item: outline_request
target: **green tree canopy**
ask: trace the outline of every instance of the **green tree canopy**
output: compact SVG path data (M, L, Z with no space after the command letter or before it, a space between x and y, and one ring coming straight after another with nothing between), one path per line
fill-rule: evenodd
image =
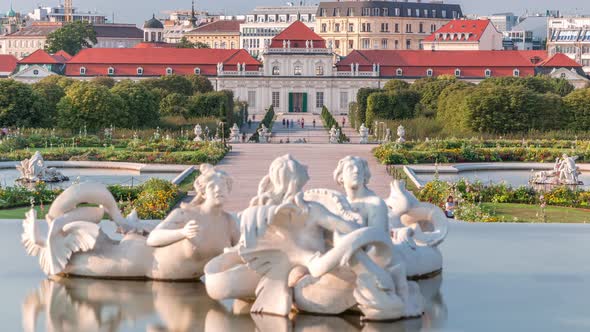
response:
M204 93L213 91L213 86L210 80L204 76L200 75L191 75L187 77L190 82L191 82L193 91L195 93Z
M91 81L93 83L104 86L110 89L114 87L116 83L114 79L110 77L102 76L96 76L98 77L94 77Z
M410 84L404 81L397 79L392 79L388 81L387 81L383 87L384 90L389 91L395 91L408 89L410 86Z
M124 80L115 85L111 90L112 93L120 97L123 103L124 116L127 127L156 127L159 121L159 110L158 99L152 92L142 85L129 80Z
M420 94L420 105L418 108L418 114L430 117L435 116L438 108L438 99L443 90L450 85L458 81L455 77L450 77L440 76L436 78L425 78L417 80L411 85L410 89Z
M124 104L121 98L104 86L88 82L77 82L68 88L65 95L57 105L58 125L63 128L78 129L86 125L88 129L98 130L113 125L123 127L127 127L126 118L123 113L124 108Z
M571 124L574 129L590 131L590 87L587 88L576 90L572 92L563 98L564 103L567 108L571 114L572 119Z
M168 94L172 93L176 93L188 96L193 94L193 86L191 82L187 77L179 75L169 75L158 78L154 78L143 80L140 83L147 87L149 90L160 89L162 90L155 92L164 92L164 94L159 97L164 98Z
M170 116L182 116L185 118L189 118L189 113L187 107L187 96L183 94L177 93L170 93L161 100L160 105L160 114Z
M16 126L39 127L46 125L50 125L50 121L45 104L37 92L29 85L15 81L11 79L2 79L0 82L0 126Z
M45 50L50 53L55 53L62 50L71 55L74 55L84 48L91 48L93 44L97 43L96 33L92 25L81 21L74 21L76 22L69 23L49 34L46 41Z
M32 88L37 94L41 99L45 106L46 113L45 116L51 123L49 124L54 124L56 119L56 111L57 105L61 99L65 94L65 88L61 86L57 80L50 80L44 79L40 81L31 85ZM55 75L49 77L59 77Z
M201 42L193 42L189 41L186 37L182 37L181 39L176 45L177 48L210 48L209 45L206 44Z

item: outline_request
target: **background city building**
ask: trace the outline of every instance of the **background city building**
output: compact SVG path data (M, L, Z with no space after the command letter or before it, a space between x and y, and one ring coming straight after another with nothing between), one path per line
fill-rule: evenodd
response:
M590 74L590 17L561 17L557 18L551 18L548 20L547 41L547 49L550 54L563 53L583 65L584 70L586 74Z
M211 48L232 49L236 49L240 48L240 25L244 22L243 20L229 19L224 19L202 25L189 32L185 33L185 37L191 42L196 43L202 43L206 44Z
M62 3L57 6L40 6L34 9L28 16L32 21L53 22L66 22L65 7ZM80 11L76 8L72 8L72 21L82 21L94 24L104 24L108 22L108 18L103 14L93 11L86 11L82 10Z
M272 38L281 32L296 20L299 20L312 30L314 30L318 6L288 5L290 6L257 7L250 13L246 15L246 21L240 25L240 45L255 57L261 57L265 47L269 45Z
M472 20L461 20L453 20L446 24L424 39L423 44L423 48L427 50L503 50L502 42L504 37L488 19Z
M404 2L382 1L343 1L339 2L320 2L316 19L316 32L327 41L328 45L338 54L343 56L348 54L353 50L382 49L421 49L424 39L449 21L463 16L460 5L454 4L445 4L441 2Z

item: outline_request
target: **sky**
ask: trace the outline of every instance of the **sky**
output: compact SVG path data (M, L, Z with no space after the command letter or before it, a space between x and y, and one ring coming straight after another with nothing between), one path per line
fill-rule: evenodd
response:
M116 23L134 23L140 25L154 14L163 18L162 12L171 9L190 9L191 0L73 0L74 7L84 10L96 10L111 18L114 12ZM446 0L445 3L456 3L461 4L464 14L479 14L483 15L511 11L518 15L526 11L533 12L543 12L547 9L559 9L563 13L590 14L590 0L496 0L492 1L488 0ZM224 13L228 15L243 14L247 13L256 6L271 5L283 5L288 1L297 1L291 0L209 0L205 1L196 0L196 8L207 10L214 13ZM38 5L51 6L57 5L60 0L12 0L13 8L20 12L29 12ZM0 0L0 10L6 12L10 6L10 0ZM316 4L320 1L305 0L310 4Z

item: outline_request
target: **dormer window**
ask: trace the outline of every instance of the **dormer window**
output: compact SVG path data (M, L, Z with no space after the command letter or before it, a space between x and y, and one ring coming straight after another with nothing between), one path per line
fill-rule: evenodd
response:
M108 70L108 75L114 75L115 73L115 69L113 67L109 67Z
M457 68L454 73L455 75L455 77L461 77L461 70Z
M86 75L86 68L84 67L80 67L80 75Z
M172 75L173 73L173 69L169 67L167 68L166 69L166 75Z
M432 77L433 75L433 70L431 69L427 69L426 73L428 77Z
M520 75L520 71L518 69L514 69L513 72L513 76L515 77L519 77Z
M403 70L400 68L399 67L396 71L396 76L402 76L403 74Z
M200 68L196 67L195 69L194 67L194 74L196 75L200 75L201 73L201 72Z
M142 67L138 67L137 70L137 75L139 76L143 75L143 71L144 71Z
M488 78L492 76L492 71L490 69L486 69L484 73L486 78Z

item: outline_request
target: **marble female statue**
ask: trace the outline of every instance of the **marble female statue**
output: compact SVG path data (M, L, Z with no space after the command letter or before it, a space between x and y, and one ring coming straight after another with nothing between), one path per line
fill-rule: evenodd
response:
M439 273L442 268L442 255L436 247L446 237L447 227L446 217L440 208L424 203L419 208L423 213L416 219L417 207L410 193L397 181L392 182L389 202L393 209L389 209L385 201L367 187L371 176L367 161L359 157L348 156L340 160L334 174L334 180L344 188L348 200L353 210L361 215L365 226L376 227L387 233L393 231L392 238L395 256L404 264L408 277L412 279L429 276ZM407 224L401 223L402 218ZM426 229L427 235L422 229Z
M194 132L195 136L194 140L195 142L199 142L203 140L202 139L201 137L203 130L202 132L202 127L198 124L196 124L194 128Z
M203 274L203 267L208 260L223 252L224 248L234 245L238 239L238 228L232 216L223 210L223 204L231 188L231 180L225 172L215 170L212 166L204 164L201 168L201 174L195 181L196 197L191 203L181 206L155 227L146 221L139 221L135 213L125 218L120 213L116 201L104 185L96 183L85 183L75 184L60 194L51 206L46 217L48 232L43 236L34 208L30 210L23 222L24 230L22 239L29 255L39 256L42 270L48 275L65 275L95 277L176 280L195 280ZM120 241L111 237L98 225L105 214L125 232ZM85 203L99 206L80 206Z
M369 140L368 142L369 131L367 127L366 127L364 123L362 123L359 129L360 140L359 143L362 144L368 144Z
M337 130L335 126L332 126L329 132L329 142L332 144L337 144L338 142L339 135L337 134Z
M397 134L398 136L397 143L403 143L406 141L405 138L405 133L406 135L405 128L403 127L404 126L400 124L397 129Z
M240 213L241 239L237 247L210 261L205 268L207 292L211 297L219 300L230 298L256 298L250 312L261 312L285 316L291 311L292 306L307 312L336 314L357 306L367 319L392 319L421 314L421 304L417 286L408 282L402 267L393 264L392 245L387 232L375 227L362 227L359 216L346 207L346 199L334 191L321 190L303 194L302 189L309 178L305 167L287 155L274 160L267 174L260 183L258 195L252 200L249 208ZM340 210L342 216L333 213L321 204L319 195L333 200L332 209ZM340 279L337 287L326 286ZM370 255L364 248L371 248Z

